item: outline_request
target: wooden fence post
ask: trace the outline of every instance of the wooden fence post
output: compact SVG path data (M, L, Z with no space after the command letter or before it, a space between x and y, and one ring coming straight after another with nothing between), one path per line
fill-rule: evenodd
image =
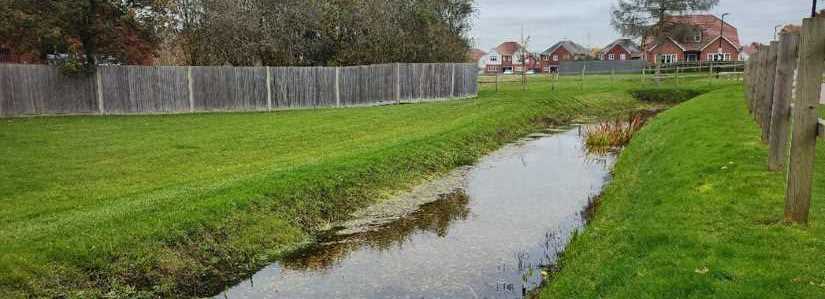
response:
M757 53L755 62L756 72L754 86L754 90L753 111L754 109L753 117L761 129L762 123L762 111L763 107L760 105L764 96L764 80L766 68L765 67L765 61L768 50L764 47L760 47L760 49Z
M750 80L750 75L751 65L750 67L751 60L745 61L745 65L743 73L743 83L745 95L745 102L747 106L749 114L751 111L750 102L751 98L750 87L751 87Z
M816 108L819 103L823 71L825 71L825 18L817 17L804 19L799 50L798 83L797 91L792 110L793 122L785 211L785 220L796 223L807 223L812 193L812 189L815 153L815 148L817 140L818 121Z
M655 74L655 81L657 86L661 84L661 63L657 63L656 65Z
M455 97L455 91L454 93L455 87L455 65L453 62L452 66L451 85L450 97Z
M188 91L189 109L190 113L191 113L195 112L194 101L193 83L192 76L192 66L188 66L187 69L187 77Z
M676 81L676 85L679 86L680 84L680 76L679 78L680 72L680 66L677 66L676 69L675 77Z
M340 95L340 67L336 67L335 70L335 91L336 107L340 107L341 106Z
M102 79L101 70L99 66L98 66L96 70L95 69L96 81L97 99L99 114L103 114L105 113L105 109L103 99Z
M776 72L773 93L773 103L771 117L771 122L769 140L769 160L768 165L770 170L775 171L783 170L785 164L789 129L790 107L795 72L798 53L799 37L799 33L783 33L780 37L780 42L778 46Z
M499 74L498 70L496 70L495 77L495 89L496 93L498 92L499 88Z
M762 105L762 141L768 145L769 140L771 124L774 93L773 89L775 84L776 70L777 64L778 42L773 41L767 50L767 54L765 67L766 69L764 86L764 94L761 105Z
M641 81L642 84L644 84L646 71L647 67L646 63L642 68Z
M400 93L401 95L400 86L400 63L396 63L395 66L395 75L396 73L395 80L395 91L396 103L399 104L401 103L401 98Z
M272 84L271 69L268 65L265 68L266 73L267 97L267 109L268 111L272 111ZM337 74L336 72L336 98L337 96ZM337 72L337 67L336 70Z

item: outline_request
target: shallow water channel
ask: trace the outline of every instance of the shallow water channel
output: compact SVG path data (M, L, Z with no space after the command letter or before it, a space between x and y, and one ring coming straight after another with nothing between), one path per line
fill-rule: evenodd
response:
M572 232L584 225L585 209L609 179L609 171L616 159L610 154L599 155L587 154L583 144L582 129L575 127L554 133L538 134L505 147L485 157L467 171L460 189L440 196L411 214L373 230L346 235L332 234L313 247L294 254L261 270L251 278L221 293L217 298L519 298L539 286L543 278L543 267L554 263L558 252L565 246Z

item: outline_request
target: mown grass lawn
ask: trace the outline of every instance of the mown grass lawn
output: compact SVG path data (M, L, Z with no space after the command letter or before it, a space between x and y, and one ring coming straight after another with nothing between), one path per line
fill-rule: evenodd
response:
M535 77L528 92L513 83L504 84L498 94L486 85L477 99L434 103L346 109L328 109L266 113L238 113L142 116L88 116L0 119L0 262L0 297L35 296L207 296L279 256L282 252L312 241L312 232L394 192L455 167L471 163L484 154L551 121L564 122L580 116L605 116L645 106L629 96L627 90L641 86L635 76L616 79L594 76L580 89L575 79L565 78L554 86Z
M549 298L825 298L825 151L825 142L818 142L815 187L809 226L783 224L784 174L767 171L767 147L761 143L759 130L747 111L741 86L712 92L667 111L641 131L622 154L615 169L615 179L606 190L593 222L571 243L562 259L562 269L541 295Z

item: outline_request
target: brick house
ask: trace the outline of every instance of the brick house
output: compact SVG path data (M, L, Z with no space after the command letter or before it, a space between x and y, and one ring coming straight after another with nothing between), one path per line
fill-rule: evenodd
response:
M483 71L484 73L491 74L497 73L501 72L501 56L495 48L490 50L481 58L479 62L479 66Z
M590 51L584 47L572 41L564 40L555 44L540 54L540 61L539 65L542 72L558 72L561 62L566 61L585 60L590 56Z
M41 59L34 53L17 53L10 47L5 46L2 44L0 44L0 63L19 63L23 64L38 63L43 63L42 59Z
M615 41L599 51L597 58L600 60L607 61L620 61L637 60L642 58L642 52L637 44L630 39L623 38Z
M667 64L684 62L697 63L712 61L738 61L741 48L737 28L724 22L714 15L687 15L683 16L672 16L665 19L668 24L688 25L694 29L692 31L679 37L666 31L659 39L651 36L645 37L644 58L650 63L663 63Z
M533 71L538 72L540 69L536 55L528 51L522 53L523 47L516 42L504 42L497 47L488 51L481 59L479 63L485 73L519 73L527 71ZM524 62L521 59L526 58Z

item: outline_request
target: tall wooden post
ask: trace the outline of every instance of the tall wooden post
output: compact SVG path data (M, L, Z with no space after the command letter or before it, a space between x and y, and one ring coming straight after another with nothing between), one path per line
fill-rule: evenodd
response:
M771 111L771 122L769 140L769 160L768 165L770 170L775 171L779 171L783 169L785 165L789 128L790 108L796 63L798 55L799 37L799 33L783 33L780 37L780 41L778 47L776 72L773 93L773 105Z
M677 66L676 69L675 77L676 81L676 85L679 86L680 84L680 66Z
M803 20L799 57L798 87L792 110L793 123L785 211L785 220L797 223L807 223L812 193L812 189L817 129L817 108L821 91L822 75L825 70L825 18L817 17Z
M499 88L499 74L498 70L496 70L495 77L495 89L496 93L498 92Z
M766 65L765 63L766 72L764 86L765 89L761 104L763 108L762 113L762 141L767 144L769 140L772 115L772 110L774 95L774 88L777 64L778 46L779 48L778 42L773 41L767 50Z
M335 70L335 91L336 107L340 107L341 106L340 89L340 67L336 67Z
M399 104L401 103L401 94L400 87L401 89L400 76L400 63L396 63L395 66L395 80L395 91L396 103Z
M454 93L455 87L455 63L451 64L452 68L451 81L451 86L450 97L454 97L455 95L455 91ZM399 98L400 100L400 97Z
M271 70L269 66L266 66L265 69L266 73L267 95L267 109L268 111L272 111L272 83ZM337 67L336 70L336 99L337 101L338 94L338 90L337 83L338 85L337 71Z
M102 80L101 69L102 68L98 67L95 71L96 81L97 101L98 105L98 110L99 114L103 114L105 113L105 109L103 99L103 91Z

